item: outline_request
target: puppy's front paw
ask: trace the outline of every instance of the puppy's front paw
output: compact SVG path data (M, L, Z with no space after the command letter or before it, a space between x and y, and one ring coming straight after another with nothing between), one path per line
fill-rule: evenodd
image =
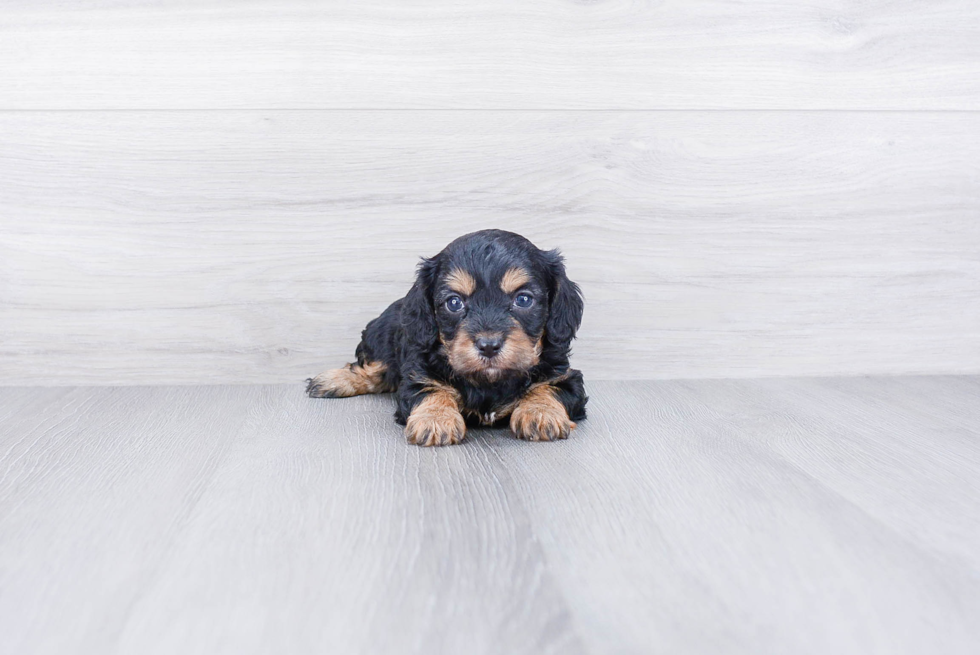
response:
M459 444L465 436L465 422L453 399L437 392L429 395L412 411L406 422L405 433L409 443L424 446L439 446Z
M570 420L564 406L556 399L550 387L542 386L531 390L518 404L511 414L510 428L518 438L530 441L551 441L567 438L576 424Z

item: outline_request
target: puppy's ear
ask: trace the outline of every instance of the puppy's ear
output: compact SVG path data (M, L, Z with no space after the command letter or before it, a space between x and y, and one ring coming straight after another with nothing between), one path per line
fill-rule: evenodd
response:
M563 357L567 357L571 343L581 323L584 307L583 297L577 284L568 279L565 270L564 261L558 249L544 253L550 275L549 286L549 315L546 325L545 340L557 350Z
M418 266L415 282L404 300L401 313L401 324L410 342L424 350L432 347L438 339L438 328L435 317L433 303L433 290L438 262L436 257L422 260Z

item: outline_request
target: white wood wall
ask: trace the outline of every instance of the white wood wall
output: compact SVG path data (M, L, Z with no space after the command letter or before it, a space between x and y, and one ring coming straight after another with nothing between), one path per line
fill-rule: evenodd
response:
M0 0L0 384L292 382L350 359L364 323L408 289L416 261L464 232L494 226L521 232L543 247L561 246L587 297L586 319L572 361L593 378L634 378L980 372L980 3L969 0L929 2L669 2L540 0L199 2Z

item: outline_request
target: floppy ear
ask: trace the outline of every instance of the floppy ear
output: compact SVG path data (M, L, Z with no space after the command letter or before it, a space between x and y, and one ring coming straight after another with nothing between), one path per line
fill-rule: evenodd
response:
M418 267L415 281L411 289L405 298L401 313L401 324L410 342L424 350L431 348L436 342L438 338L438 328L435 317L433 303L432 290L436 276L437 258L423 258Z
M583 297L577 284L568 279L565 272L564 260L559 251L555 249L544 253L550 274L549 289L549 315L546 325L545 340L557 350L563 357L567 357L571 343L581 323L584 307Z

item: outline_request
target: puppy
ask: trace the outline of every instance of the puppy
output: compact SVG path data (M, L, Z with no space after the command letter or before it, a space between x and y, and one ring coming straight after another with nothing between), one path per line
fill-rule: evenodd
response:
M397 400L396 422L404 426L409 443L427 446L457 444L464 438L467 424L508 425L518 438L534 441L563 440L585 415L586 397L582 373L569 367L570 345L582 320L583 300L578 286L567 278L559 251L541 251L521 235L499 230L486 230L459 237L433 258L421 261L414 285L405 297L395 302L366 326L356 350L356 362L306 380L309 397L342 397L395 391Z

